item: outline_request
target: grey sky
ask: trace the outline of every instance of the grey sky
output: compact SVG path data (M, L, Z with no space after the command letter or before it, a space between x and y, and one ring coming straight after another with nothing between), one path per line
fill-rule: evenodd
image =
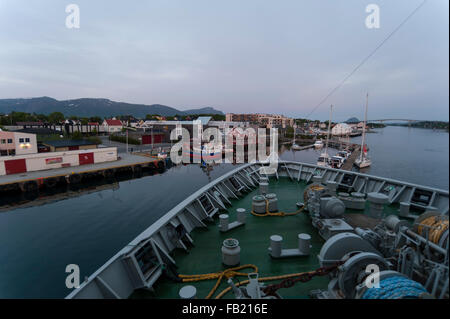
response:
M399 24L423 0L340 0L283 0L277 1L255 0L180 0L122 1L47 0L43 1L17 0L0 0L0 98L50 96L59 99L98 97L133 103L163 104L182 109L211 106L226 112L267 112L303 117ZM311 117L326 120L330 103L335 105L334 119L344 120L351 116L362 118L365 95L369 91L369 118L403 117L417 119L438 119L448 121L449 87L448 0L429 0L343 87L326 101ZM67 29L65 6L70 3L78 4L81 12L81 29ZM381 10L380 29L365 28L366 6L371 3L379 4Z

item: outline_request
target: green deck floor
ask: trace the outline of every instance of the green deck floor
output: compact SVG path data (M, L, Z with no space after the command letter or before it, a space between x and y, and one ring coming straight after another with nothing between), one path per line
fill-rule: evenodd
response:
M241 249L241 265L248 264L255 264L259 269L259 276L262 277L295 273L314 270L319 267L317 256L324 242L312 224L306 212L294 216L276 217L258 217L248 214L245 225L224 233L220 232L218 226L218 218L205 229L196 229L191 234L195 245L188 253L178 248L172 253L178 267L177 271L182 275L201 274L222 271L227 268L222 265L221 252L222 242L227 238L234 238L239 240ZM194 285L197 289L197 298L204 298L215 284L216 280L210 280L191 283L176 283L162 276L154 286L155 294L147 291L137 291L130 297L135 298L179 298L178 291L183 285ZM277 193L279 210L289 212L297 210L296 203L303 200L303 192L306 187L304 182L293 182L286 178L281 178L280 180L270 181L270 193ZM274 259L269 256L268 249L271 235L277 234L283 236L283 248L298 248L297 236L300 232L310 234L312 247L309 256L280 259ZM307 283L298 283L292 288L278 290L279 294L284 298L307 298L310 291L316 289L326 289L329 279L325 277L316 277ZM259 190L255 189L239 200L232 200L232 206L227 209L231 222L236 220L236 208L245 208L247 212L251 212L252 196L257 195ZM221 284L212 298L229 286L223 279ZM233 292L229 292L224 298L234 298ZM395 212L396 207L388 207L389 213ZM251 269L243 269L242 272L251 272ZM245 277L237 277L242 281L248 279ZM266 282L266 284L278 283L276 282ZM347 213L356 213L352 212L347 210Z

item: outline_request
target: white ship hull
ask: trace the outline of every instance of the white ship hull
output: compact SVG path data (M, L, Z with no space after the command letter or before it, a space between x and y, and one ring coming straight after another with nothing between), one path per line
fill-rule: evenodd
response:
M361 161L360 160L356 160L355 163L356 166L360 168L363 168L371 166L371 161L367 159L365 159Z

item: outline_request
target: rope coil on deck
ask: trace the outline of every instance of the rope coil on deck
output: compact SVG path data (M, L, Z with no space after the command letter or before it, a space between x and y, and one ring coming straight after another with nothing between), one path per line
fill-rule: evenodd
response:
M439 216L432 216L422 220L418 226L417 233L422 236L428 231L428 237L431 242L438 244L441 236L449 227L449 221L439 218Z
M309 186L305 189L305 190L303 194L304 201L305 205L307 203L309 198L308 195L308 190L317 191L321 191L325 189L325 187L321 185L313 184Z
M285 212L281 211L274 213L270 212L268 206L269 208L269 202L266 198L265 203L266 201L266 211L264 214L260 214L256 213L252 210L251 213L252 215L260 217L273 216L290 216L298 214L303 211L303 210L305 206L304 204L301 208L294 212Z
M217 289L221 282L224 277L229 278L237 276L247 276L250 274L248 273L237 272L239 270L247 268L253 268L253 273L258 273L258 267L252 264L246 264L238 267L230 268L220 272L206 274L190 275L179 275L183 282L195 282L204 280L217 279L216 283L212 289L204 299L210 299L211 297Z
M342 263L336 263L335 265L327 267L322 267L312 271L265 277L259 277L258 282L272 281L277 280L290 280L287 282L282 282L276 285L266 287L266 290L271 291L275 291L281 288L290 287L298 281L305 282L310 280L315 276L322 276L326 275L337 268ZM223 278L223 277L230 278L237 276L249 276L250 273L246 273L238 272L238 270L249 268L253 268L253 273L258 273L258 266L251 264L246 264L244 265L227 269L223 271L214 273L191 275L178 275L178 277L182 279L182 282L194 282L213 279L217 279L216 283L208 294L204 299L210 299L219 286ZM214 299L219 299L222 297L232 289L232 287L227 287L218 294ZM245 280L235 284L236 287L247 284L251 281Z
M395 276L380 281L380 288L370 288L363 294L362 299L392 299L415 298L420 298L422 295L427 293L424 287L419 283L404 277Z

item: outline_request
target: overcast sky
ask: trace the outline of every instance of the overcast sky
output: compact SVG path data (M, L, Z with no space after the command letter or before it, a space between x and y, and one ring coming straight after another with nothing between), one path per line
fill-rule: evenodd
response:
M211 106L226 112L259 112L276 113L303 118L365 57L420 4L423 0L341 0L279 0L151 0L147 1L21 0L0 0L0 98L51 96L59 100L86 97L95 97L134 103L169 105L181 109ZM334 120L345 120L353 115L362 119L366 92L369 92L369 118L399 118L449 120L449 83L448 0L429 0L398 32L333 95L310 116L314 119L327 119L330 103L335 107ZM369 29L365 26L366 6L372 2L380 6L380 29ZM80 29L68 29L65 25L66 16L65 7L72 2L80 7Z

